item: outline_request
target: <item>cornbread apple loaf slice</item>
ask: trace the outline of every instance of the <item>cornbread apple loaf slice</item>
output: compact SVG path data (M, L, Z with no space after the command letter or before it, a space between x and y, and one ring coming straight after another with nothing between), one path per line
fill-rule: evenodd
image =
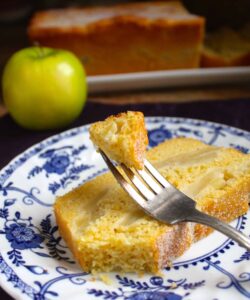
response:
M149 2L127 3L103 7L73 8L56 9L38 12L34 15L28 29L28 34L31 41L43 46L66 49L75 53L82 61L88 75L113 74L120 73L161 70L195 68L199 67L204 31L205 19L192 14L187 11L180 1L147 1Z
M204 47L202 52L201 65L203 67L218 67L241 66L250 66L250 23L239 30L235 30L230 28L225 27L218 30L216 32L207 34L205 41Z
M134 167L138 169L142 169L144 164L144 160L146 153L146 149L148 142L147 132L145 127L144 116L141 112L129 111L125 113L121 113L115 116L109 116L106 120L94 123L90 128L90 138L95 145L102 150L112 159L120 163L123 163L129 167Z
M106 173L86 183L63 196L57 198L54 207L56 218L60 232L77 260L85 271L110 271L139 272L144 271L155 272L168 265L170 261L179 256L194 242L206 236L211 230L204 226L186 223L170 226L157 221L145 214L119 185L111 173ZM199 209L224 221L229 222L248 211L248 197L250 190L250 156L233 149L211 146L196 140L187 138L176 138L165 142L147 152L147 158L172 184L195 200Z

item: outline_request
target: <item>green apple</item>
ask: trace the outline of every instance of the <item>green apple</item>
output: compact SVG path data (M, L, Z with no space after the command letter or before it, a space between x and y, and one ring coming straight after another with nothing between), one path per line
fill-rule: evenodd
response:
M75 55L68 51L42 47L29 47L21 50L15 53L8 61L4 69L2 81L3 99L10 114L17 123L25 128L38 130L47 129L59 128L67 125L79 116L86 101L87 93L87 87L85 71L80 61Z

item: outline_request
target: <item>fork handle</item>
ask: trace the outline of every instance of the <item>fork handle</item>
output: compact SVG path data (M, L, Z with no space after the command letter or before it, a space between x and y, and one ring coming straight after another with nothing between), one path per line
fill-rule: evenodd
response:
M202 224L211 227L224 234L235 241L241 246L245 248L249 251L250 251L250 239L244 234L238 231L228 224L221 221L216 218L199 211L196 209L192 210L194 211L190 215L186 217L186 221L188 221Z

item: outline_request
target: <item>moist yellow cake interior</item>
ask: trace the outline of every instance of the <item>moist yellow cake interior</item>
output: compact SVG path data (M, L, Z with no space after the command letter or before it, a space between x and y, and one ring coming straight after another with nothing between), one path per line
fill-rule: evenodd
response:
M90 128L90 137L94 144L108 155L110 159L112 159L120 163L123 163L129 167L134 167L139 169L143 168L146 149L148 142L147 132L145 126L144 117L141 112L128 111L128 112L119 114L115 116L109 116L106 120L94 123Z
M207 235L211 230L201 225L192 226L186 223L182 225L168 226L153 219L145 214L122 189L111 174L107 173L98 177L64 196L58 198L55 205L55 210L60 232L85 271L107 271L114 270L138 272L143 271L156 272L169 261L180 255L189 247L191 243ZM233 149L221 148L206 145L196 140L180 138L167 141L149 151L146 156L170 182L197 201L199 209L226 221L231 221L248 210L248 194L250 190L250 155L243 154ZM172 256L162 259L159 244L164 235L168 236L163 251ZM174 251L166 248L176 242L171 239L178 239L178 246ZM186 226L185 236L181 230L177 232L178 226Z

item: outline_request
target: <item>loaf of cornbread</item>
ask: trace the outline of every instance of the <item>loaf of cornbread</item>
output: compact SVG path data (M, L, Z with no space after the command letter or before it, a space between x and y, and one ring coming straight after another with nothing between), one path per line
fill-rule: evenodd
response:
M119 114L115 116L111 116L104 120L92 124L89 131L92 142L99 148L104 151L109 158L117 162L122 163L129 167L133 167L138 169L142 169L144 165L144 160L148 143L148 138L144 120L144 116L142 112L128 111L129 112Z
M107 271L142 272L147 271L155 273L164 267L190 247L192 243L208 235L212 230L204 225L186 223L170 226L159 222L144 213L118 184L110 172L93 179L63 196L57 198L54 206L55 214L60 233L82 267L84 271ZM241 153L235 149L211 146L190 138L177 138L166 141L147 152L147 158L172 184L195 200L197 204L197 208L224 221L229 222L248 211L248 198L250 190L250 155Z
M34 43L44 46L67 49L75 53L82 61L88 75L110 74L143 71L177 69L194 68L199 67L204 31L204 18L190 14L179 1L170 1L164 2L150 1L152 2L129 3L105 7L75 8L60 9L37 12L32 19L28 31L29 38Z
M206 35L204 47L202 52L201 67L218 67L241 66L250 66L250 23L238 30L236 30L229 28L225 27L220 29L213 33L209 33Z

